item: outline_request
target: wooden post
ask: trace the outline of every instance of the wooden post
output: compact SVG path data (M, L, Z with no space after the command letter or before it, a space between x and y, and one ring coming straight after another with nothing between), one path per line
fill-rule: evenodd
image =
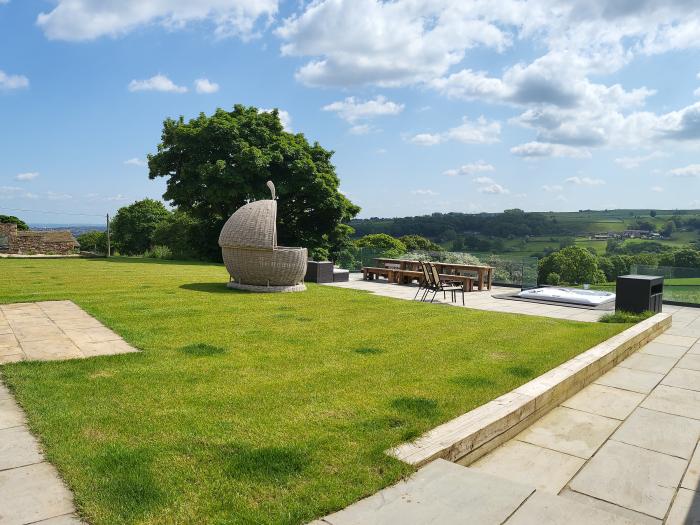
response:
M106 216L106 220L107 232L106 230L107 238L107 255L108 259L111 255L110 232L110 220L108 212Z

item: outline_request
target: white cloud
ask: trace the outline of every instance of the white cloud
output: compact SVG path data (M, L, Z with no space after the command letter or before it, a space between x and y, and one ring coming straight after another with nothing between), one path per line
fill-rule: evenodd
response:
M492 183L485 186L482 186L477 189L480 193L495 194L507 194L511 192L508 189L496 183Z
M554 193L559 192L563 190L563 186L559 185L544 185L541 187L543 191L550 193Z
M412 190L411 193L415 195L431 196L435 196L439 195L438 193L432 190L428 189L419 189L415 190Z
M588 150L560 144L536 142L530 142L510 148L510 151L515 155L527 158L558 157L583 158L591 157Z
M218 92L220 87L219 84L212 82L205 78L199 78L201 79L196 79L194 83L196 92L200 94L210 94Z
M335 112L341 118L349 123L353 124L360 120L366 120L381 116L392 116L400 114L404 110L404 105L396 103L387 99L386 97L380 95L372 99L363 101L351 96L346 98L342 101L337 101L327 105L322 108L323 111Z
M495 121L488 121L485 117L481 116L475 121L470 121L467 117L463 117L463 123L459 126L452 128L445 132L435 134L425 133L421 133L407 139L412 143L423 146L430 146L449 141L454 141L466 144L489 144L498 142L500 136L501 126L499 122Z
M35 179L40 176L38 172L26 172L24 173L16 174L15 179L19 181L30 181Z
M471 180L474 182L478 184L492 184L496 182L492 179L493 178L483 176L481 177L477 177Z
M476 162L463 165L459 168L446 170L443 174L448 176L467 175L472 175L476 173L491 172L495 170L495 168L493 165L489 164L482 160Z
M664 191L664 188L659 186L654 186L650 188L652 192L660 193Z
M615 163L625 169L632 169L637 168L643 163L656 159L666 157L668 156L668 154L660 151L654 151L646 155L627 157L622 157L614 159Z
M142 167L147 166L147 161L139 158L132 158L125 161L124 160L124 164Z
M477 15L470 20L458 14L459 2L422 0L409 2L385 2L377 0L322 0L303 4L302 12L286 19L275 33L283 40L282 55L315 57L297 71L296 78L306 85L342 86L368 84L395 86L430 80L445 73L449 68L462 60L467 49L480 45L500 50L510 43L510 35Z
M367 124L358 124L360 125L355 125L349 128L348 131L350 134L357 135L363 135L368 134L372 132L374 128Z
M22 75L11 75L6 73L2 70L0 70L0 90L9 90L27 88L29 85L29 81L27 77Z
M284 130L291 133L292 131L292 120L291 116L287 110L277 109L278 115L279 118ZM268 113L273 112L273 109L266 108L258 110L261 112Z
M132 92L143 91L153 91L179 93L184 93L188 91L187 87L177 85L165 75L159 74L145 80L132 80L128 86L128 90Z
M567 183L582 186L595 186L604 185L605 181L601 179L598 179L587 177L572 176L564 180Z
M676 177L686 178L693 177L700 177L700 164L693 164L680 168L673 169L667 172L669 176Z
M214 34L218 37L239 36L245 40L254 36L260 20L266 25L278 11L278 0L127 0L114 1L94 0L57 0L57 5L48 13L41 12L37 18L37 24L49 39L75 41L91 40L104 36L121 36L140 27L157 24L171 30L181 29L189 24L205 22L214 25Z

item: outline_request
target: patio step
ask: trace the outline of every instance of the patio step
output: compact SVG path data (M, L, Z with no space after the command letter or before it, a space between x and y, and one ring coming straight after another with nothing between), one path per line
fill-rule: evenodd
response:
M392 524L413 525L437 524L502 525L539 525L544 524L587 525L592 524L615 525L634 525L631 520L565 498L540 492L531 487L477 471L439 458L422 468L409 478L383 490L340 511L315 522L314 525L388 525Z

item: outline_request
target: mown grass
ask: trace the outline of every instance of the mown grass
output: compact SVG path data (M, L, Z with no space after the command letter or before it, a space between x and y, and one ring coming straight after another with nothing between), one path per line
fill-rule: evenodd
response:
M587 323L477 311L384 298L357 291L310 285L306 293L265 295L233 292L224 287L228 276L222 266L118 258L109 260L0 260L0 303L70 298L144 352L66 362L12 364L1 367L2 376L28 414L30 426L39 436L48 456L74 491L79 512L93 524L262 523L302 523L331 512L392 483L410 472L411 468L385 455L383 451L512 389L624 329L627 325Z

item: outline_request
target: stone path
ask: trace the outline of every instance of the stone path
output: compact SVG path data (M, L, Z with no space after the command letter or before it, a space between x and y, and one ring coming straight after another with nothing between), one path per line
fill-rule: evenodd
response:
M595 322L608 311L587 309L555 305L521 301L498 299L494 295L513 293L517 289L493 286L491 291L476 291L465 293L465 307L472 309L541 316L587 322ZM378 295L408 300L413 300L418 287L414 286L392 284L383 279L368 281L363 279L361 273L351 273L349 282L330 283L325 285L369 291ZM449 296L445 301L439 293L434 302L462 307L460 295L456 303L451 303ZM671 313L677 310L677 307L665 306L664 311Z
M526 524L699 525L700 518L700 308L675 309L670 329L508 442L467 467L441 460L434 461L418 471L413 477L317 522L326 525L379 524L469 523L475 525Z
M38 443L27 427L24 413L0 380L0 525L78 525L82 523L76 516L71 492L65 486L54 467L45 460ZM70 301L47 302L0 305L0 364L24 360L51 360L81 358L137 351L117 335Z
M125 342L122 338L70 301L49 301L32 303L20 303L0 305L0 364L24 360L52 360L81 358L132 352L137 351Z

